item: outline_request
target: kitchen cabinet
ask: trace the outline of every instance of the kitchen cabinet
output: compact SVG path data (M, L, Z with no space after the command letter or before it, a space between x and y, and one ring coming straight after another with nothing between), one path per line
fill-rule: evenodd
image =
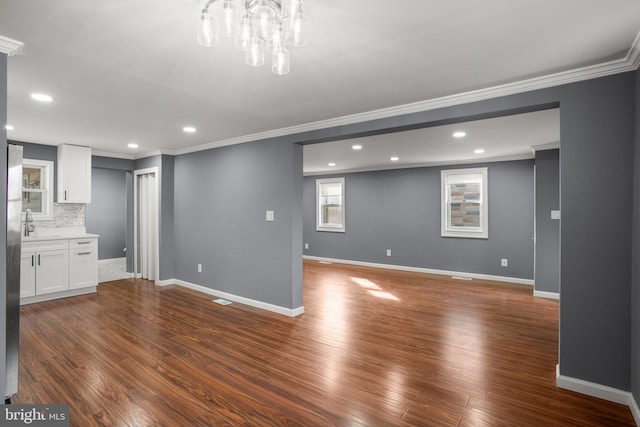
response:
M91 148L87 147L64 144L58 146L57 157L57 203L91 203Z
M21 269L21 304L25 304L95 292L98 284L98 238L95 234L86 237L64 238L27 238L22 240Z
M68 256L68 240L52 240L50 241L44 241L23 243L21 262L21 296L29 294L40 295L68 290L69 286L68 267L69 267Z
M97 244L97 238L87 238L83 239L69 239L69 289L73 289L84 288L90 286L96 286L98 281L98 267Z

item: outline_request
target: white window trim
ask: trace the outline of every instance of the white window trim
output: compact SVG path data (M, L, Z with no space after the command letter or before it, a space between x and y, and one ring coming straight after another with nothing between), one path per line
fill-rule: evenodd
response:
M345 227L346 198L345 187L345 177L339 178L332 178L316 179L316 231L340 232L345 233ZM341 226L334 226L323 224L321 224L322 217L321 210L322 206L320 200L321 191L320 191L322 184L335 184L340 183L342 190L342 205Z
M482 168L459 169L449 170L441 170L441 237L473 238L488 239L488 177L487 167ZM451 177L457 176L462 179L461 175L480 175L482 182L481 193L480 227L451 227L448 215L448 194L447 187Z
M54 162L50 161L24 158L22 164L24 169L25 166L30 167L42 168L43 172L41 177L42 183L43 204L45 212L32 212L32 218L35 220L53 220L53 205L54 177L53 179L54 171ZM25 213L23 212L21 216L23 222L25 219Z

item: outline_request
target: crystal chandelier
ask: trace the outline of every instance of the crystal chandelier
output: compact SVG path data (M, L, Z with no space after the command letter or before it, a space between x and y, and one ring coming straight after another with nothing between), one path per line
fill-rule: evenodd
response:
M236 47L245 52L245 62L254 67L262 66L265 61L265 52L271 53L271 69L275 74L284 75L290 72L290 54L287 46L300 47L306 45L306 18L302 11L303 0L208 0L202 10L198 27L197 41L200 45L210 47L219 44L220 32L224 37L234 37Z

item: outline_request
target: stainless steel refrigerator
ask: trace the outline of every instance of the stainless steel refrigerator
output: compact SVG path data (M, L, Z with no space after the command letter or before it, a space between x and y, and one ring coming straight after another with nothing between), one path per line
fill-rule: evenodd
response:
M7 206L6 217L7 221L6 228L7 243L6 250L6 291L0 295L0 304L4 306L6 317L4 323L5 329L3 346L4 366L0 366L0 370L4 369L4 389L5 403L10 403L10 399L18 390L18 358L19 336L20 286L21 229L22 193L22 157L23 148L9 143L7 154Z

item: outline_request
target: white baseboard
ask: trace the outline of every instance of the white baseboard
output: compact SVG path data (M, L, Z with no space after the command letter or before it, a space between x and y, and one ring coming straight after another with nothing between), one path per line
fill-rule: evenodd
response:
M96 293L98 287L94 286L89 287L76 289L52 293L48 294L38 295L30 297L20 298L20 305L25 305L57 299L65 298L88 294L92 293Z
M633 395L629 392L617 389L607 386L587 381L566 376L559 374L559 365L556 365L556 383L558 387L613 402L626 405L631 407L631 403L633 400Z
M635 421L637 426L640 426L640 409L637 402L632 394L630 398L630 408Z
M200 292L220 298L273 312L290 317L295 317L304 313L304 308L303 306L293 309L291 309L267 303L220 291L199 285L176 279L170 279L168 280L157 280L155 283L160 286L165 286L174 284L180 286Z
M533 295L535 297L557 300L561 299L559 293L540 291L534 290Z
M349 264L368 267L389 269L414 272L452 276L457 276L468 277L481 280L486 280L504 282L533 286L535 280L510 277L471 273L423 268L395 265L346 260L328 258L304 255L304 259L336 263Z

